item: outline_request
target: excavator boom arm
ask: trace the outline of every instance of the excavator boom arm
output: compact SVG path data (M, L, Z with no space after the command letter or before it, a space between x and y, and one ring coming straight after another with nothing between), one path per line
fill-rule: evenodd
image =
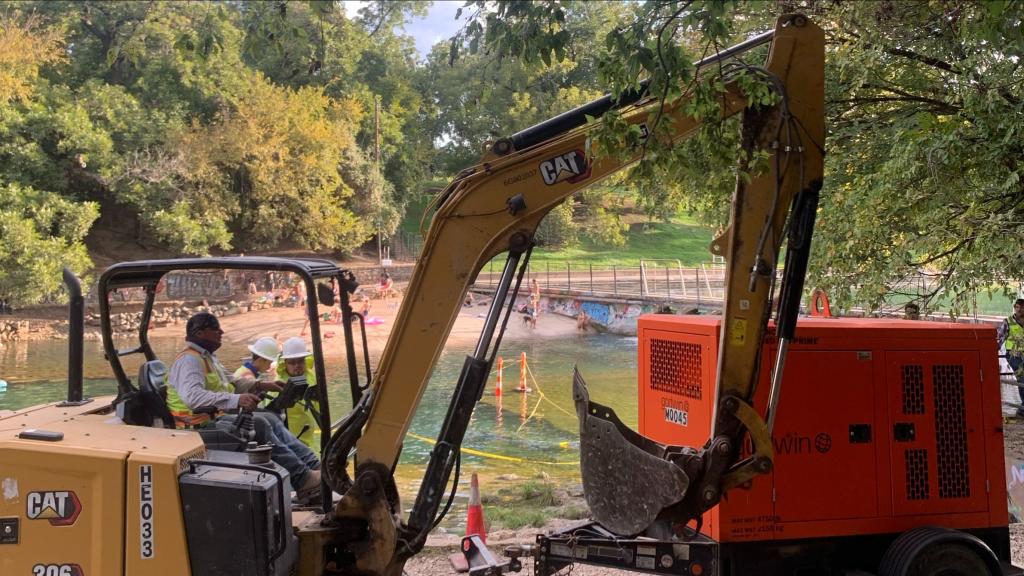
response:
M384 525L389 517L373 499L394 494L390 473L397 461L407 431L467 291L479 271L493 257L508 250L516 260L531 249L534 232L543 217L566 198L636 161L639 155L590 158L588 138L594 124L578 126L578 118L545 133L499 141L478 165L463 172L441 195L407 292L362 409L364 417L351 420L362 428L358 434L337 434L332 452L346 455L354 441L357 477L335 511L339 520L363 519L370 524L368 539L376 543L354 546L358 572L394 573L418 545L397 535L404 527ZM776 85L781 101L777 107L750 109L737 81L728 82L720 100L722 117L744 112L743 139L746 150L771 150L774 163L769 170L737 183L730 228L712 246L728 260L726 304L719 372L719 399L730 399L729 417L720 414L714 438L705 449L721 456L705 456L685 474L691 488L665 507L686 508L674 516L691 517L717 501L722 489L746 479L771 467L770 441L753 471L750 465L735 468L740 438L746 429L759 445L766 435L763 421L748 408L756 379L760 344L766 329L775 266L791 204L800 191L820 188L822 176L823 110L823 33L801 16L783 16L771 36L771 51L763 73ZM434 455L444 473L429 474L420 492L429 491L435 508L468 421L466 416L440 439ZM496 296L482 341L468 361L460 383L474 381L477 387L465 393L477 400L490 367L486 352L500 303ZM674 141L695 133L701 123L683 112L685 97L661 111L669 131L656 135ZM624 120L644 129L658 103L650 98L640 98L620 111ZM693 501L693 484L700 484L702 495ZM446 425L460 412L452 405ZM513 275L506 270L505 289ZM688 466L664 461L685 471ZM399 510L391 503L391 517Z

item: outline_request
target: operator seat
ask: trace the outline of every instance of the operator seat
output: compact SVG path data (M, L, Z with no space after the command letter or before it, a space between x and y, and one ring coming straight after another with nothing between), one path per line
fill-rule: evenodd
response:
M165 363L159 360L152 360L144 363L140 366L138 380L139 393L142 404L145 410L155 423L162 422L164 428L175 428L175 421L166 404L167 391L165 382L167 371Z
M172 429L176 428L176 423L166 403L167 393L166 375L168 371L165 363L159 360L146 361L139 367L138 392L134 397L135 401L130 403L136 408L130 412L134 415L128 422L146 426L154 426ZM196 429L208 449L231 451L243 451L247 443L245 439L225 431L214 428ZM196 408L194 412L208 414L211 418L216 415L217 409L211 406Z

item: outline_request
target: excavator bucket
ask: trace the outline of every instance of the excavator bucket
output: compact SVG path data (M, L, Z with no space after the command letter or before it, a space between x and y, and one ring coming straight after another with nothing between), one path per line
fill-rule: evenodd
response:
M622 423L612 409L590 401L588 389L578 369L574 369L573 384L574 400L580 424L581 469L585 498L596 520L608 529L620 535L632 535L640 533L653 523L663 509L682 500L690 483L690 479L683 469L667 459L667 448L636 433Z

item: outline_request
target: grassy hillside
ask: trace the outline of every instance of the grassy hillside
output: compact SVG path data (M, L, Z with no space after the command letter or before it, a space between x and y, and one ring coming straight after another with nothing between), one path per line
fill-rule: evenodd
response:
M687 217L677 217L668 222L632 223L627 234L627 243L621 247L596 246L586 239L576 247L554 251L541 247L536 248L530 261L534 263L561 261L583 262L597 266L637 266L641 259L677 259L686 267L699 266L701 262L711 260L709 248L712 237L712 231Z
M712 237L712 230L699 224L692 218L685 216L674 217L670 222L649 222L644 216L634 213L625 215L623 220L630 224L626 244L621 247L598 245L586 238L575 247L557 250L539 245L534 251L530 261L535 265L547 262L561 262L570 261L591 264L595 266L638 266L641 259L677 259L686 267L699 266L701 262L711 260L709 248ZM406 206L406 215L399 226L399 233L420 238L420 218L432 198L430 195L422 195ZM505 260L503 256L495 260L496 264Z

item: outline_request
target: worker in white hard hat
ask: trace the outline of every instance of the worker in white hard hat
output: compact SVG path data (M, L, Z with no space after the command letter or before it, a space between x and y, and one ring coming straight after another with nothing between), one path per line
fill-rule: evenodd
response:
M271 370L280 353L278 342L274 337L261 337L247 347L251 353L251 358L245 361L233 374L234 388L240 393L255 392L281 392L283 382L277 382Z
M277 370L277 379L283 383L304 381L307 387L301 398L286 410L286 417L288 429L301 441L315 451L319 450L320 429L318 424L319 414L318 392L315 387L317 383L312 354L307 348L305 340L300 337L293 337L285 340Z

